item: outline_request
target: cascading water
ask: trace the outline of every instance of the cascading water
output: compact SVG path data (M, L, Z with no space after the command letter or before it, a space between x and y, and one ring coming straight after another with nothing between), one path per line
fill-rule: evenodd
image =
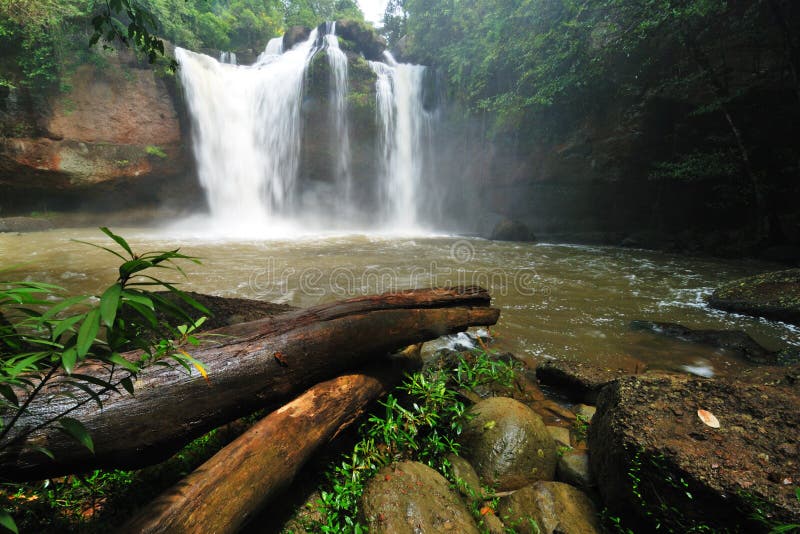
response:
M319 227L353 227L356 221L370 221L370 230L413 230L419 227L420 189L423 185L423 156L428 141L430 114L424 110L422 102L424 67L399 64L387 53L387 63L369 62L377 76L377 126L381 133L377 153L377 176L359 176L359 188L355 192L348 115L348 60L335 35L335 23L325 25L322 38L315 29L306 41L284 51L282 38L273 38L252 66L237 65L234 54L220 55L221 62L204 55L177 48L176 54L193 128L193 145L200 182L205 191L215 229L225 233L257 235L276 227L276 223L297 222L307 229L312 220ZM309 131L303 132L303 86L305 73L316 52L325 49L330 73L329 132L314 131L315 123L306 124ZM315 184L298 180L303 136L328 136L332 148L327 184L314 194ZM376 185L363 186L372 180Z
M348 68L348 62L346 54L340 49L338 39L335 34L335 22L326 23L326 33L323 38L328 62L332 75L330 109L332 129L330 133L331 137L331 143L335 148L335 181L338 186L340 198L344 199L344 208L350 208L352 201L352 177L348 119L347 114Z
M423 185L424 152L431 138L430 133L431 114L423 108L423 86L425 66L397 63L389 52L384 52L388 63L370 62L370 66L376 74L377 112L382 134L381 139L382 170L381 189L385 216L389 225L404 228L414 228L419 222L419 194Z
M220 52L219 61L221 63L233 64L234 65L238 64L237 59L236 53L232 52L223 51Z
M299 157L300 131L300 112L303 76L308 57L316 40L315 30L306 42L283 54L263 54L253 66L239 66L220 63L207 56L176 48L176 58L180 65L180 73L193 123L193 145L200 183L205 190L212 216L217 223L231 229L264 227L271 218L284 212L291 203Z

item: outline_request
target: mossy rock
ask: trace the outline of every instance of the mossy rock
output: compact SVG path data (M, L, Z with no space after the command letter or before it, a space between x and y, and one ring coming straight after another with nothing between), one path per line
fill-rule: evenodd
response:
M592 534L601 532L596 509L587 495L576 488L564 483L542 481L526 487L501 500L499 508L500 515L506 526L519 534Z
M557 459L555 443L540 416L527 406L511 398L493 397L475 404L471 410L475 417L466 424L461 440L463 457L469 461L484 483L501 491L515 490L539 480L552 480L555 474Z
M454 532L466 534L478 533L479 531L470 513L444 477L433 469L421 463L408 461L383 468L368 482L362 497L361 514L371 533L425 533Z
M709 300L709 306L721 310L755 316L800 325L800 269L790 269L781 271L769 272L732 281L720 287L714 292Z

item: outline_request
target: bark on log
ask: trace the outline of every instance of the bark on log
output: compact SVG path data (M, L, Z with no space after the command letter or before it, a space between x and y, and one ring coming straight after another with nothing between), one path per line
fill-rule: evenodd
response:
M68 390L80 402L63 396L65 385L54 384L37 397L0 446L6 450L0 457L0 477L11 480L33 480L102 467L136 468L164 460L189 441L218 426L267 406L274 406L312 385L362 365L372 357L392 353L403 347L475 326L495 324L500 311L489 307L490 295L479 287L415 290L345 300L212 331L223 336L190 351L207 368L209 380L174 369L152 366L140 373L135 384L136 396L105 392L101 411L87 394L73 387ZM71 408L70 416L83 422L94 441L95 455L51 425L26 436L25 431ZM81 369L82 373L108 378L108 370L98 367ZM54 461L32 447L45 447L55 455ZM4 446L16 439L14 447Z
M315 451L327 443L342 429L360 417L371 403L392 389L410 365L374 367L364 374L349 374L315 385L299 397L267 416L143 509L123 526L120 532L134 534L236 533L260 509L291 483L297 473Z

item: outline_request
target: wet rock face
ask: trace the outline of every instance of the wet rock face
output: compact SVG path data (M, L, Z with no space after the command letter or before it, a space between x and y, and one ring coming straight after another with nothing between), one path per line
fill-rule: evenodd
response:
M434 533L449 532L470 534L479 532L471 515L444 477L426 465L416 462L406 461L380 470L368 483L362 497L362 516L371 533L401 534L406 533Z
M376 33L373 28L365 23L352 20L336 21L336 32L338 36L352 44L356 50L363 54L366 59L375 61L379 61L383 60L383 53L386 48L386 42L384 38Z
M129 51L107 56L108 64L102 67L91 64L81 65L62 80L71 90L50 95L38 94L30 97L47 101L47 105L29 108L24 116L18 114L11 117L15 122L13 130L0 141L0 186L5 191L1 206L7 212L21 212L27 198L42 203L45 192L55 200L46 208L58 208L59 196L79 195L89 191L127 191L128 208L132 200L159 195L158 189L171 187L184 179L191 160L189 150L183 141L180 114L173 96L177 93L173 78L159 76L151 67L136 65ZM187 188L182 188L184 205ZM42 206L31 206L26 209L42 209ZM148 189L142 195L137 188Z
M501 500L499 508L500 515L506 526L521 534L592 534L601 532L596 510L588 496L576 488L564 483L540 481L524 488Z
M693 526L707 525L715 531L727 529L758 532L770 529L751 521L751 515L760 512L777 522L800 523L800 504L794 494L800 477L800 433L800 396L795 388L736 383L665 374L622 377L605 387L599 396L597 411L589 430L590 463L599 491L612 514L638 517L640 531L649 531L657 521L667 529L684 532ZM699 408L710 412L719 420L719 428L708 427L698 416ZM670 503L668 508L658 506L662 502Z
M494 397L477 403L471 410L476 415L465 427L461 441L463 455L474 467L483 482L501 491L514 490L538 480L550 480L554 477L557 460L555 443L540 416L524 404L510 398Z
M536 376L541 383L556 388L571 399L577 402L595 403L600 390L610 382L620 377L643 372L646 368L644 363L631 359L626 366L616 369L601 368L587 363L559 360L547 361L536 367Z
M800 325L800 269L790 269L788 270L766 273L733 281L720 287L714 292L709 300L709 306L717 309L772 319Z

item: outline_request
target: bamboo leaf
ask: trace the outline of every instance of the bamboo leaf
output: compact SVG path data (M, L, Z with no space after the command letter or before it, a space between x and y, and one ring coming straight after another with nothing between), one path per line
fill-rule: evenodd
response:
M87 354L93 343L98 333L100 325L99 322L99 310L95 309L88 312L85 319L79 328L77 342L76 346L78 357L83 357Z
M113 326L114 320L116 316L122 290L122 285L115 283L107 288L100 299L100 313L102 320L109 328Z
M100 227L101 231L116 242L127 252L133 257L135 256L132 251L132 250L125 239L111 232L109 228L105 227Z
M77 353L75 347L71 347L64 351L61 356L61 363L64 369L67 374L71 374L77 361Z
M0 525L6 529L16 534L19 532L15 522L11 515L5 510L0 510Z
M58 423L65 433L73 438L93 453L94 453L94 445L92 439L84 425L78 420L68 417L61 417L58 421Z

